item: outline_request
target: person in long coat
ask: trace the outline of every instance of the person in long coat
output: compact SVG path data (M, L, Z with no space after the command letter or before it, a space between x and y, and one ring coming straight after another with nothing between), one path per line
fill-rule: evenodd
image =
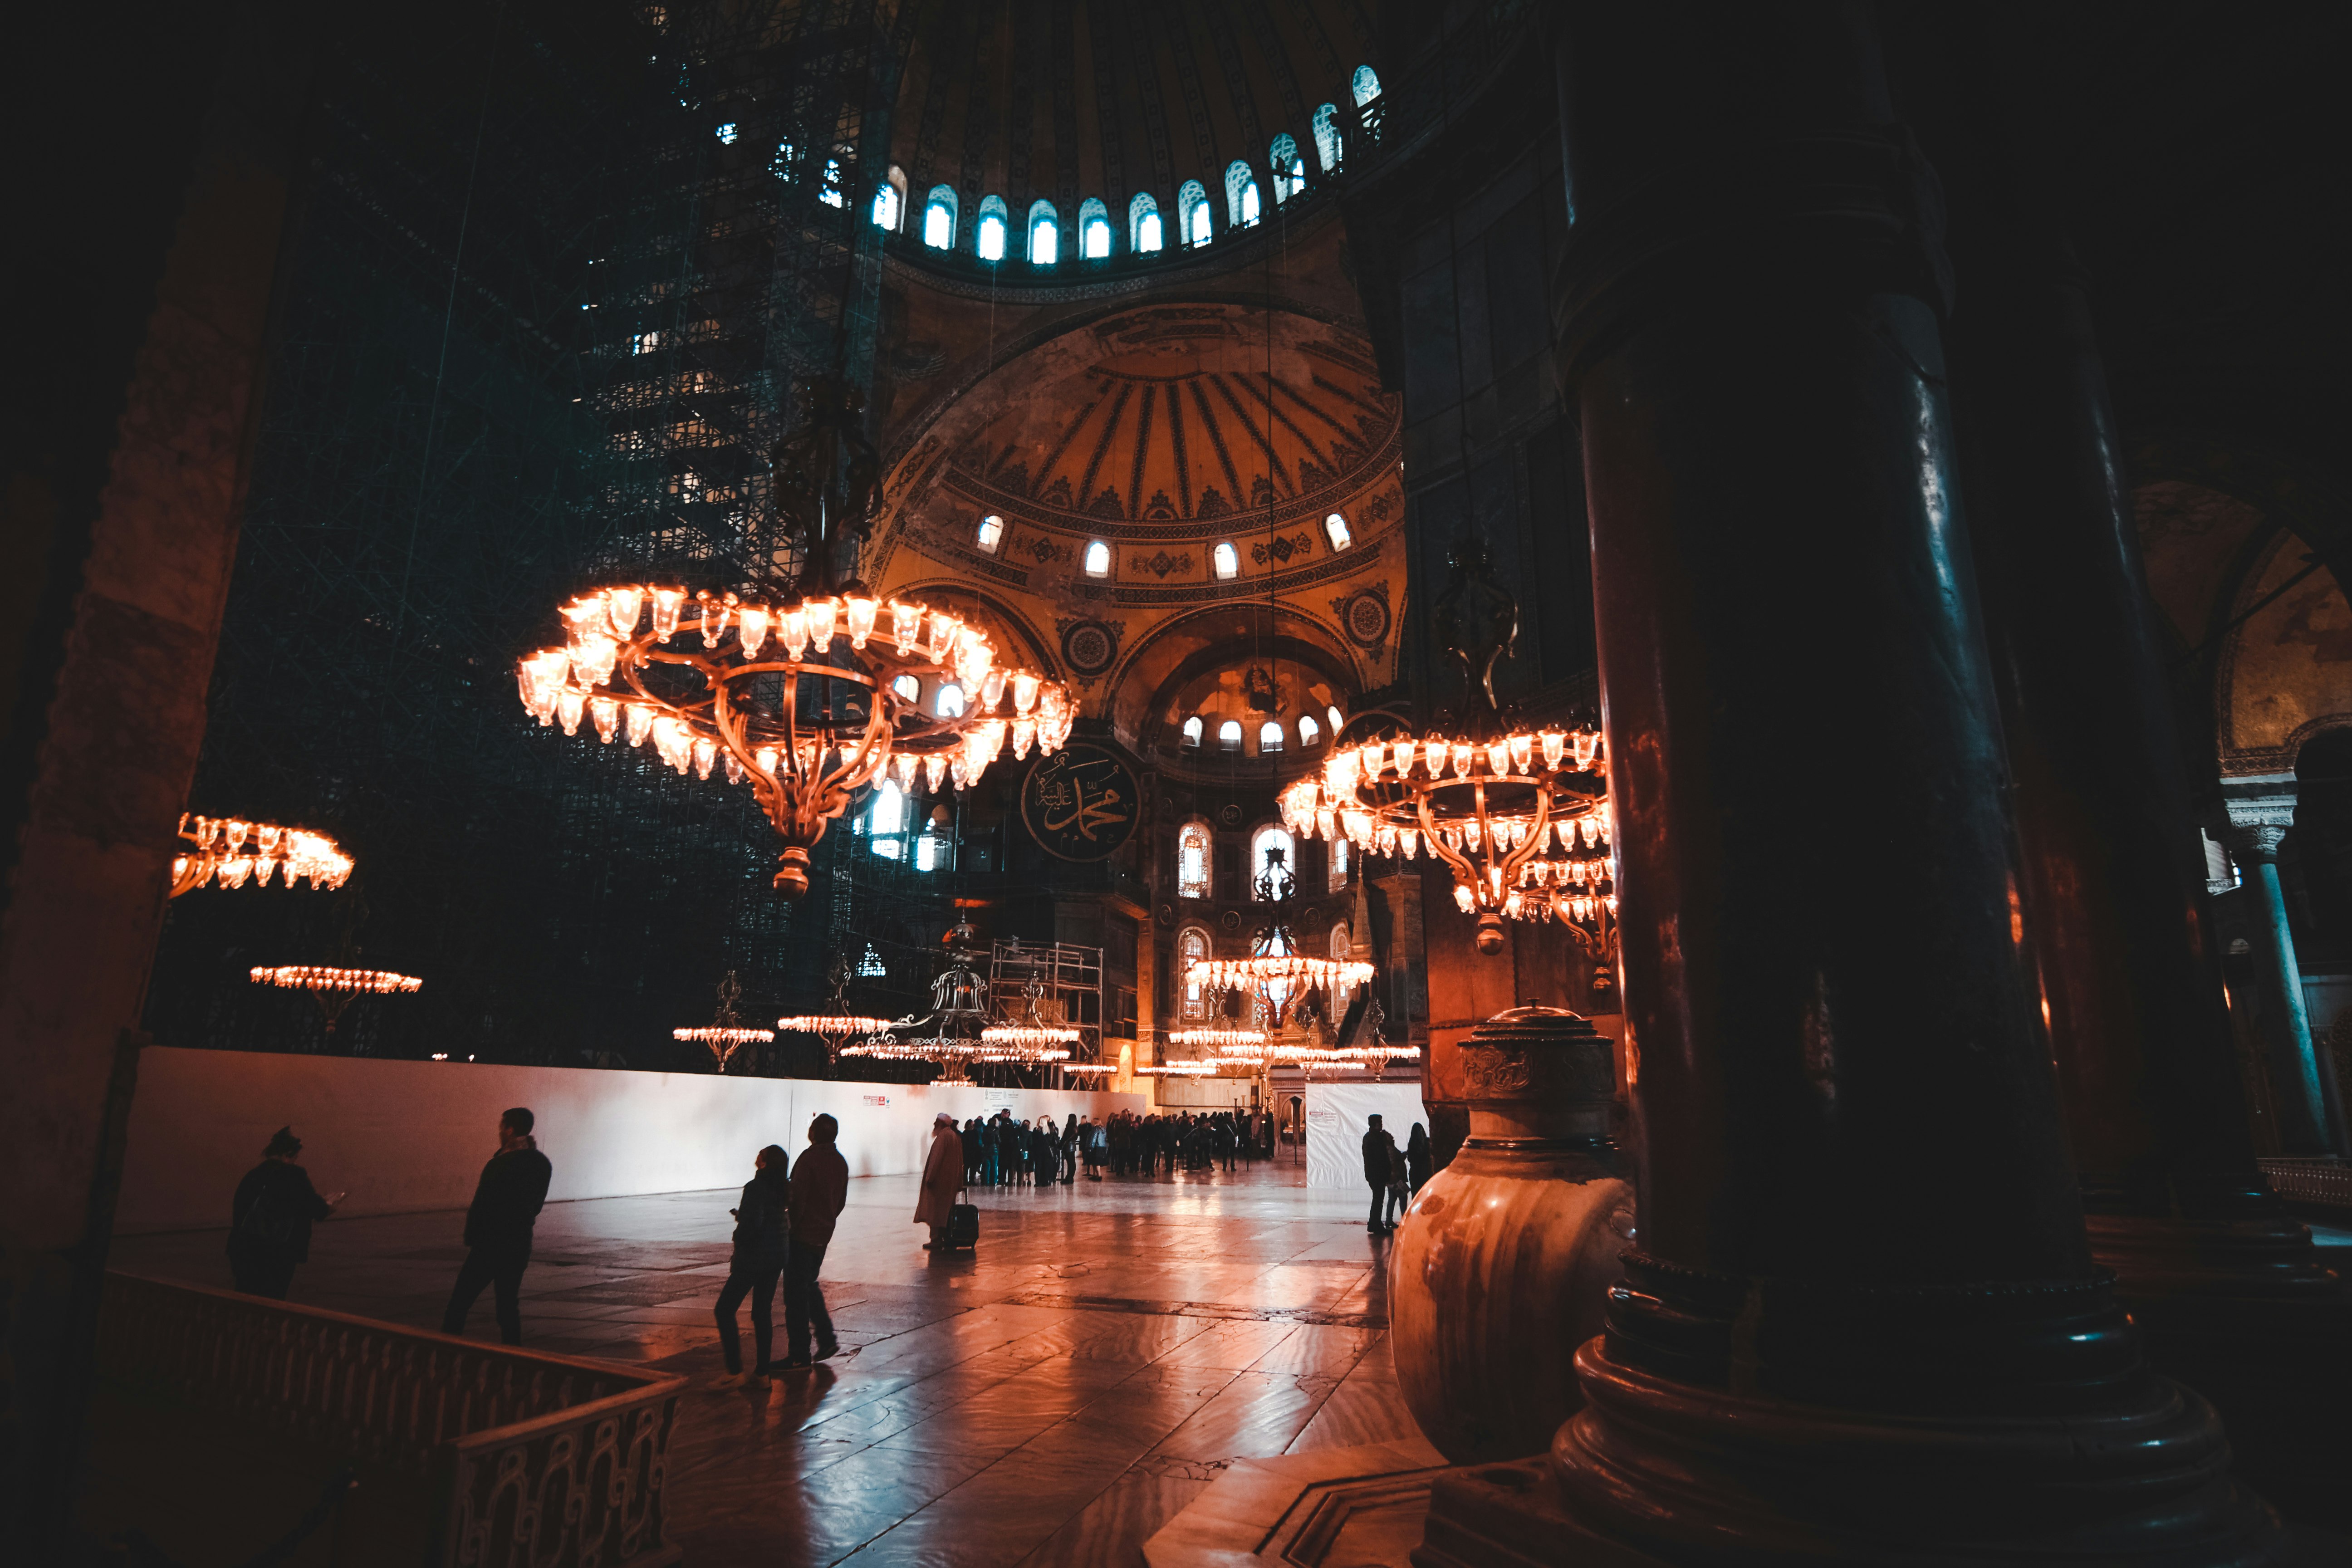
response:
M924 1244L925 1250L945 1250L946 1228L957 1196L963 1187L961 1142L952 1117L943 1112L935 1118L932 1142L921 1176L920 1194L912 1220L929 1226L931 1239Z
M329 1216L338 1198L322 1197L315 1191L304 1168L294 1163L303 1145L289 1128L280 1128L267 1143L262 1163L242 1179L232 1200L232 1222L226 1249L237 1291L280 1300L286 1298L295 1267L306 1259L312 1224Z

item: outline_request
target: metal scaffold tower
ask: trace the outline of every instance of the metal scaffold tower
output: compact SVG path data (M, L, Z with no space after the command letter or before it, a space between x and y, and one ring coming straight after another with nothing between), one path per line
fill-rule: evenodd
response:
M304 1049L326 1043L249 994L246 965L359 959L425 977L419 994L352 1037L386 1054L666 1066L672 1026L698 1020L720 973L741 974L747 1016L815 999L828 931L855 929L856 878L834 887L836 909L794 910L767 889L768 829L744 797L683 780L627 746L567 752L520 711L511 672L516 656L547 640L549 607L604 574L673 572L718 589L765 582L796 565L766 505L768 453L792 419L792 379L832 365L868 381L879 263L863 208L904 48L888 3L646 5L632 16L525 5L447 11L431 28L354 12L318 87L236 569L192 809L319 824L353 850L362 868L340 893L176 900L151 990L148 1027L172 1043Z
M1042 986L1039 1011L1045 1022L1077 1026L1081 1038L1071 1053L1073 1062L1094 1062L1101 1059L1104 993L1103 949L1069 943L1026 943L1012 938L992 942L989 979L991 1005L997 1017L1018 1020L1025 1010L1031 984Z

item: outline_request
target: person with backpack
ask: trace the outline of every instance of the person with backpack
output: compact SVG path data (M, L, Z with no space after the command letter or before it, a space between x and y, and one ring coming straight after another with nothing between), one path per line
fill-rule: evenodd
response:
M469 1249L445 1311L442 1332L462 1335L469 1311L486 1286L494 1286L496 1314L504 1343L521 1343L519 1296L520 1280L530 1260L535 1220L543 1206L551 1178L551 1164L535 1143L533 1111L518 1106L501 1113L499 1127L499 1149L485 1165L465 1222L464 1241Z
M846 1197L847 1164L837 1148L838 1122L831 1114L818 1114L809 1127L809 1142L790 1173L791 1244L785 1283L787 1359L780 1364L783 1370L799 1370L838 1354L839 1345L820 1289L819 1271Z
M772 1143L755 1156L755 1176L743 1186L739 1206L730 1212L736 1217L729 1276L714 1307L725 1371L711 1385L721 1390L764 1380L770 1375L772 1342L772 1301L778 1280L787 1263L789 1247L789 1211L786 1152ZM746 1297L750 1297L756 1360L748 1378L742 1368L737 1324L737 1311Z
M240 1181L232 1201L232 1222L226 1250L236 1291L282 1301L287 1296L295 1267L306 1260L311 1225L329 1217L342 1194L325 1199L315 1191L303 1166L292 1163L303 1146L289 1127L280 1127L265 1146L262 1162Z

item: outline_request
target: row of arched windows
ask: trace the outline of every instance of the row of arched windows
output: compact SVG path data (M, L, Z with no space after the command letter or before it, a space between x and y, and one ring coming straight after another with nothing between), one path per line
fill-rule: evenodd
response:
M1280 721L1269 718L1259 726L1258 751L1261 755L1283 752L1286 747L1287 733ZM1218 750L1236 754L1244 749L1244 732L1241 721L1227 718L1218 725ZM1301 749L1312 749L1323 743L1325 728L1313 714L1302 714L1296 723ZM1181 744L1186 750L1202 748L1207 732L1205 717L1197 714L1187 718L1181 726ZM1335 706L1326 710L1331 734L1338 734L1343 721Z
M1181 826L1177 844L1176 889L1178 898L1205 900L1212 896L1210 862L1213 832L1206 822L1194 820ZM1259 897L1257 876L1266 868L1269 853L1276 854L1297 874L1297 842L1287 829L1271 823L1258 829L1252 839L1248 894L1254 900ZM1330 841L1327 867L1328 891L1345 891L1349 882L1349 842L1342 837Z
M1074 241L1065 236L1062 215L1052 201L1034 201L1015 231L1015 215L1000 195L983 195L967 230L959 194L952 184L935 184L922 199L918 233L925 247L951 251L965 246L982 261L999 262L1014 253L1036 268L1057 266L1066 254L1091 260L1112 256L1116 236L1112 212L1102 199L1089 196L1078 205ZM1172 237L1157 197L1146 192L1133 196L1125 214L1126 248L1131 254L1157 254L1174 243L1189 248L1207 246L1215 233L1212 193L1201 180L1187 180L1177 190ZM1230 163L1222 178L1226 230L1253 226L1262 219L1265 205L1256 174L1245 159ZM1296 138L1285 132L1269 143L1267 167L1277 205L1305 192L1307 179L1307 158ZM869 216L877 227L902 232L912 217L905 175L895 168L874 195ZM1343 153L1338 108L1326 102L1312 115L1311 142L1322 174L1337 172ZM1381 95L1378 76L1368 64L1354 72L1350 96L1360 109ZM825 200L839 206L839 165L828 164Z
M1108 541L1094 540L1086 546L1082 557L1082 568L1089 577L1107 578L1112 574L1114 561L1112 547ZM1220 541L1211 548L1211 560L1213 574L1219 580L1233 580L1240 575L1239 550L1233 541ZM982 516L976 532L976 543L983 552L994 554L1001 549L1005 532L1004 520L997 513ZM1352 531L1344 516L1336 511L1327 515L1323 525L1333 552L1347 550L1352 543Z

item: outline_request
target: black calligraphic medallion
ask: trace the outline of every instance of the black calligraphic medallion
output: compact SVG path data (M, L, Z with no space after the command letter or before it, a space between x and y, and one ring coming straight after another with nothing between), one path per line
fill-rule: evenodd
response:
M1022 786L1021 815L1032 836L1050 854L1069 861L1094 861L1108 858L1130 837L1139 819L1141 790L1134 773L1116 755L1093 745L1073 744L1034 763Z

